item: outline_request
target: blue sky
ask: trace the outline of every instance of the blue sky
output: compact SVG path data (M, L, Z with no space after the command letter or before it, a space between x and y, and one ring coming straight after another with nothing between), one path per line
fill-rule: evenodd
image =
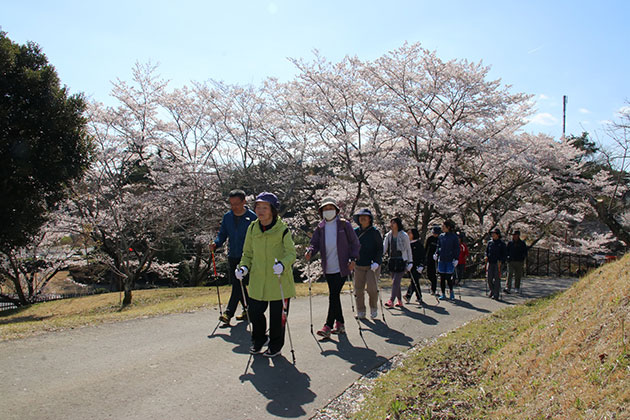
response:
M630 101L630 55L627 44L630 39L630 1L449 1L301 1L297 0L179 1L28 1L0 0L0 26L14 42L23 43L30 40L39 44L72 92L83 92L92 99L108 103L112 79L129 79L133 63L152 61L160 64L160 73L175 86L212 79L233 83L258 83L268 76L288 81L296 72L287 57L311 59L314 48L331 61L337 61L350 54L365 60L374 59L407 42L418 42L444 59L465 59L491 66L491 77L512 86L513 92L523 92L535 95L537 113L526 127L526 131L546 133L558 138L562 131L562 95L568 95L567 134L579 134L586 130L603 140L602 121L614 120L616 112Z

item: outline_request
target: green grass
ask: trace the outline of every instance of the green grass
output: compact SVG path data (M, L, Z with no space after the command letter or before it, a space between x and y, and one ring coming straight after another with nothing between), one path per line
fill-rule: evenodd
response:
M359 412L354 414L354 419L468 419L487 418L506 419L587 418L630 418L630 353L627 329L630 323L630 254L622 259L594 271L563 293L502 310L482 319L474 321L411 353L401 366L379 377L374 384Z

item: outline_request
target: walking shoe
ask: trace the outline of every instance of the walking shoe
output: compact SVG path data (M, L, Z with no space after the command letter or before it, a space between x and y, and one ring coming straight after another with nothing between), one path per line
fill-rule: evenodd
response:
M514 291L518 294L521 295L521 290L522 289L518 288Z
M332 330L331 329L328 325L324 325L321 330L317 331L317 335L321 336L325 338L330 338Z
M263 347L269 344L270 340L268 336L266 340L262 345L258 346L254 343L250 346L250 351L249 349L250 354L259 354L263 353Z
M346 331L345 328L344 324L341 323L337 321L335 324L335 326L331 331L332 334L345 334Z
M409 304L411 300L411 296L407 295L405 295L404 298L406 303Z
M439 300L446 300L446 296L443 294L439 296Z
M371 312L371 317L372 319L376 319L378 316L378 310L376 309L372 309Z
M511 294L510 289L505 288L504 290L503 288L503 292L507 294Z
M395 305L395 307L400 308L402 309L403 307L403 303L399 300Z
M360 319L366 319L366 312L358 312L357 314L357 318Z
M235 319L240 321L244 320L247 321L248 317L247 312L243 311L241 314L236 316Z
M281 354L281 350L273 351L269 348L263 353L263 356L270 358L273 358Z
M226 313L220 314L219 321L225 323L223 324L228 325L230 324L231 316Z
M453 291L451 291L450 294L450 300L453 301L455 300L455 295Z
M394 305L392 300L391 299L387 301L384 305L384 306L388 308L392 308Z

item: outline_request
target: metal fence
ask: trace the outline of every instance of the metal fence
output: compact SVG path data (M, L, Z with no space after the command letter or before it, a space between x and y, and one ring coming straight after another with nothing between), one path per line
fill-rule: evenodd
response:
M91 295L97 293L91 292L78 294L77 293L71 294L46 294L40 295L35 298L35 303L39 303L44 302L64 299ZM11 302L4 301L0 301L0 312L13 309L17 309L19 307ZM17 295L12 297L17 299Z

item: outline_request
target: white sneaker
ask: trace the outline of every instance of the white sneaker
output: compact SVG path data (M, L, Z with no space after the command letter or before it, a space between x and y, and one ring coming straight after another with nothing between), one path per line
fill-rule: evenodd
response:
M360 319L366 319L366 312L358 312L357 314L357 318Z
M371 312L371 317L372 319L376 319L378 316L378 310L376 309L372 309Z

